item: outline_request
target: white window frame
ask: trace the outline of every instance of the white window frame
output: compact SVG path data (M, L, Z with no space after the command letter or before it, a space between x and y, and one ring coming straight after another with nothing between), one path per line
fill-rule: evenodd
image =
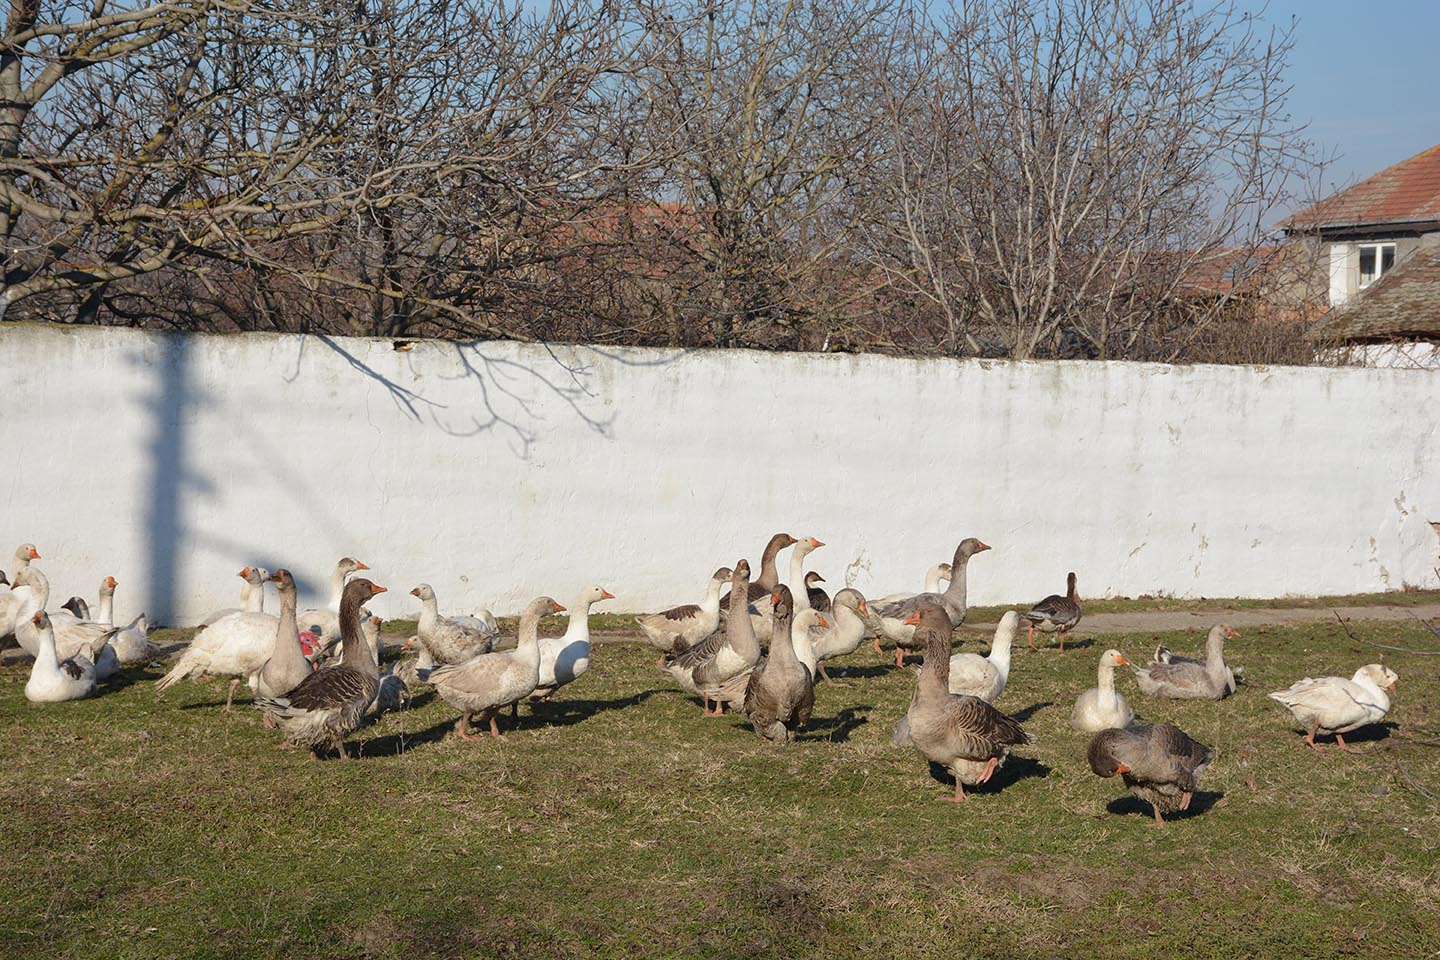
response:
M1387 270L1384 266L1384 254L1389 247L1391 263L1389 270L1394 270L1396 255L1396 244L1392 242L1359 243L1357 253L1357 265L1358 289L1365 289L1383 277ZM1375 275L1367 281L1360 266L1364 253L1368 249L1374 250Z

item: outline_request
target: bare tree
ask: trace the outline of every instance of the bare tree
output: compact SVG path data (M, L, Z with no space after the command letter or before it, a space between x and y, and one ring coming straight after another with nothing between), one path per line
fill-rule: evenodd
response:
M1258 246L1306 147L1283 109L1290 34L1262 27L1230 6L1198 7L1179 0L970 0L937 24L913 19L877 74L897 148L885 185L890 202L871 204L870 247L897 283L907 284L942 317L949 350L1013 356L1176 357L1227 304L1222 295L1207 312L1187 309L1181 326L1172 307L1193 270L1224 247L1237 247L1240 263Z
M24 301L49 315L91 317L102 305L122 317L184 312L198 301L214 316L241 326L317 326L350 333L397 333L425 327L471 336L536 337L534 308L512 309L534 293L536 261L556 256L545 237L606 191L623 162L612 152L608 78L629 69L635 31L609 10L577 0L556 0L544 8L503 0L360 0L344 5L308 0L269 4L219 0L113 5L11 3L0 60L0 227L6 241L0 312ZM177 302L177 285L195 300Z

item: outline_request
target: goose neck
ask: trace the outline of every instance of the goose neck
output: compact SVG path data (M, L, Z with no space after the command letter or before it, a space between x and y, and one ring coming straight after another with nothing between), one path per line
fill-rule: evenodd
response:
M98 612L95 622L108 625L113 625L113 594L108 592L102 592L99 597Z
M810 551L801 549L807 543L803 542L796 545L792 552L789 567L788 585L792 593L794 604L794 610L796 614L810 607L808 595L808 588L805 583L804 570L805 559Z
M583 642L588 644L589 638L588 618L593 601L587 595L576 599L570 609L568 622L564 637L567 642Z
M362 608L362 598L357 594L351 594L344 597L340 606L339 616L342 641L341 664L347 667L378 676L378 670L372 658L372 654L361 627Z

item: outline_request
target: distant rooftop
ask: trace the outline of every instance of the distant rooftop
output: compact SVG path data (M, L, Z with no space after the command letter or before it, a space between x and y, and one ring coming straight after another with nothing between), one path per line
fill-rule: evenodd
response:
M1306 332L1306 338L1315 341L1382 341L1398 339L1426 339L1440 341L1440 244L1426 244L1353 299L1331 310Z
M1440 221L1440 144L1437 144L1295 214L1282 225L1289 230L1320 229L1376 225Z

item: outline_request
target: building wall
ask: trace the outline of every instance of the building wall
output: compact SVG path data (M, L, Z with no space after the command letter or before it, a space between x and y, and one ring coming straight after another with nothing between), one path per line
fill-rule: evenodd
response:
M342 553L365 559L390 591L373 605L385 617L416 613L410 587L430 581L446 610L514 611L541 592L567 603L581 587L600 582L619 596L607 608L634 611L697 599L714 567L750 557L776 529L827 542L811 559L834 590L850 582L871 594L918 588L924 571L972 534L994 546L970 567L974 602L1030 602L1063 587L1066 570L1077 570L1082 595L1275 596L1434 587L1440 502L1440 379L1423 370L1224 367L1085 362L1019 363L727 351L683 351L425 342L399 353L389 341L280 335L180 336L115 329L0 325L0 375L11 388L0 489L0 563L9 568L9 544L35 541L59 602L115 574L119 616L145 608L161 622L186 622L236 599L241 565L289 566L313 597Z

